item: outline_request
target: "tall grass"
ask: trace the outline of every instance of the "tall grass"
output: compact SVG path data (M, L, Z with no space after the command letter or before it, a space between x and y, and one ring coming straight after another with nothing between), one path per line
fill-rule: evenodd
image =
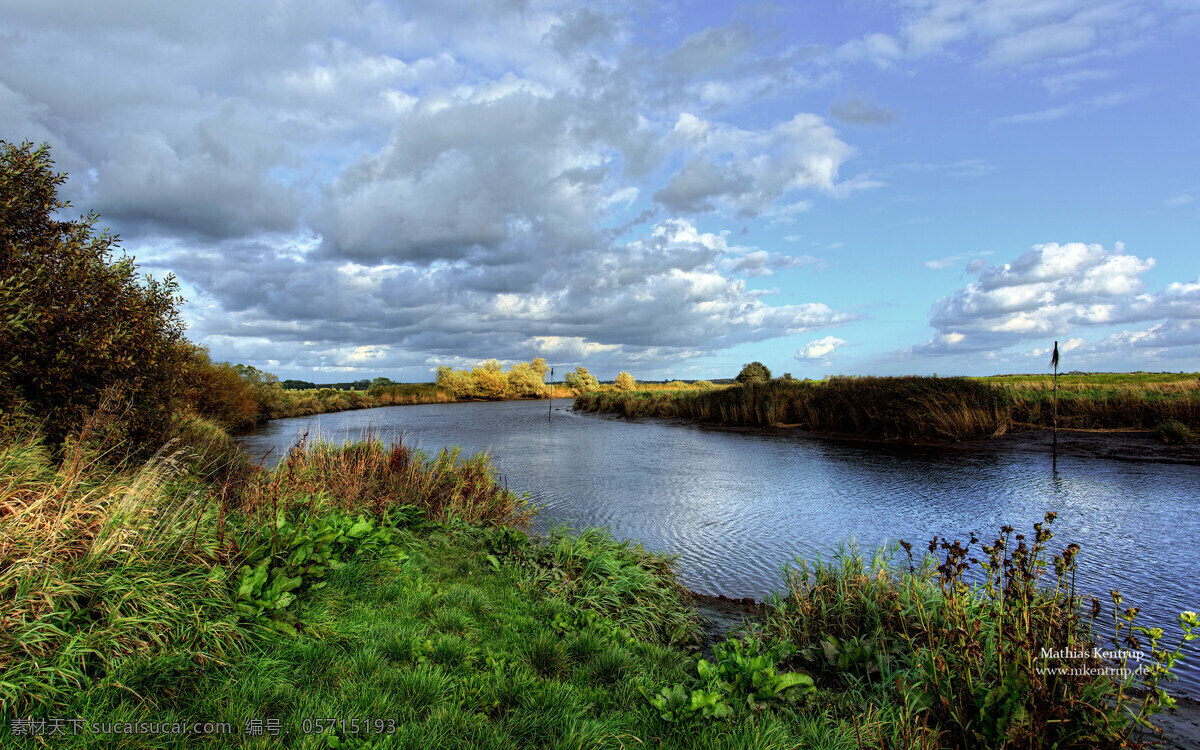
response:
M1009 398L1004 391L989 385L962 378L837 378L819 383L790 380L743 384L721 389L659 393L639 391L624 394L613 392L588 392L576 398L576 408L621 414L629 417L653 416L686 418L709 423L750 426L797 425L817 430L883 438L949 440L1001 433L1008 427Z
M477 524L527 526L534 512L526 497L509 491L501 483L486 454L463 457L460 448L444 449L433 455L399 444L387 445L371 439L340 446L319 442L308 447L304 437L290 451L286 459L270 471L253 474L242 489L243 505L248 512L269 513L272 519L280 509L331 505L340 509L378 514L394 507L409 505L419 507L430 520L444 521L454 518Z
M843 546L831 561L800 562L786 573L786 594L769 600L765 630L800 646L802 661L817 673L873 699L903 704L939 747L1125 747L1138 727L1169 701L1156 686L1164 674L1154 670L1172 660L1161 631L1134 625L1137 609L1123 609L1115 591L1112 636L1104 636L1097 621L1101 609L1097 599L1087 608L1072 584L1079 545L1068 545L1058 556L1048 554L1053 512L1026 537L1005 526L992 544L981 546L983 560L973 557L974 535L966 545L934 537L925 557L914 557L911 545L901 542L909 559L894 560L896 550L876 552L869 560L854 546ZM1104 660L1095 649L1143 649L1150 658L1146 676L1136 676L1132 659ZM1133 688L1147 691L1135 699Z
M232 607L224 575L213 575L214 566L227 557L216 533L220 512L200 486L180 475L180 457L162 452L137 468L111 469L78 441L57 464L37 438L26 438L0 447L0 626L0 713L19 713L59 702L72 692L109 675L116 666L158 650L175 650L198 662L221 661L240 648L242 638L233 622Z

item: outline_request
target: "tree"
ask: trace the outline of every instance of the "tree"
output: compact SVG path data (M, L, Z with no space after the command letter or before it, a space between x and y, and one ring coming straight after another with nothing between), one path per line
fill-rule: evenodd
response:
M599 382L585 367L579 366L572 372L565 375L564 380L565 384L578 395L586 391L599 389Z
M474 389L474 383L469 373L464 371L455 370L448 366L443 365L438 367L436 382L437 387L448 392L455 399L472 397Z
M571 390L578 394L587 391L593 391L600 387L600 381L596 380L595 376L590 373L586 367L576 367L574 372L568 372L563 380Z
M117 432L109 437L129 441L137 452L154 451L168 436L173 423L183 367L189 352L177 307L182 301L174 278L139 280L132 258L111 259L119 239L106 231L93 231L99 218L94 212L73 221L61 221L55 216L71 206L56 195L67 176L54 173L48 146L0 141L0 415L35 417L50 445L57 446L82 427L87 414L98 409L106 391L115 397L122 408L113 425Z
M502 399L508 384L507 379L498 360L494 359L488 359L469 373L474 386L472 395L478 398L495 400Z
M633 390L636 386L636 381L631 374L625 371L619 373L614 382L615 386L618 390Z
M764 382L771 379L771 374L768 368L760 362L755 361L745 365L737 376L736 381L743 384L750 383Z
M545 361L539 358L532 363L520 362L513 365L507 374L507 384L511 395L518 397L542 397L548 389L544 381L544 374L549 371L545 366ZM540 359L542 366L542 372L538 371L535 366Z

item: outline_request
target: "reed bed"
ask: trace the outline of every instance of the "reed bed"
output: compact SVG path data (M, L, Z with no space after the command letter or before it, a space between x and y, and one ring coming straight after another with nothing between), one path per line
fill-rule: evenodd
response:
M1200 430L1200 375L1162 373L1062 374L1058 379L1058 423L1060 427L1084 429L1154 429L1165 422L1178 421L1193 430ZM1006 387L1013 396L1013 422L1045 427L1052 423L1054 390L1052 379L1046 376L999 376L985 380Z
M269 511L273 519L280 509L303 508L308 510L329 505L348 511L366 511L378 515L393 507L409 505L421 509L430 520L443 521L455 518L482 525L528 526L534 512L527 498L502 487L487 455L463 456L460 448L444 449L433 455L397 443L389 445L370 439L341 446L320 442L308 446L305 435L274 470L257 473L248 479L241 494L246 511L261 514Z
M818 431L911 441L949 441L1001 435L1010 429L1050 428L1053 424L1053 380L1047 376L1007 376L987 378L892 377L834 377L824 381L778 380L713 389L615 391L602 389L577 395L574 408L632 417L680 418L715 424L742 426L799 426ZM1156 430L1171 435L1200 431L1200 378L1194 375L1146 374L1060 375L1058 389L1057 424L1063 428ZM1187 432L1176 427L1164 432L1174 422L1187 428Z
M851 378L837 377L819 383L790 380L778 380L709 390L660 393L637 391L624 394L613 392L588 392L576 398L575 408L639 417L651 416L684 418L710 423L745 426L793 425L821 431L863 435L885 439L924 440L955 440L1002 433L1009 425L1010 397L1000 388L963 378Z

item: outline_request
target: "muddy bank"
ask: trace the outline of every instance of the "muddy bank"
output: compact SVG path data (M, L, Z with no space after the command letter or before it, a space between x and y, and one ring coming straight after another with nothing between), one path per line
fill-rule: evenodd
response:
M756 603L752 598L732 599L722 596L710 596L689 592L691 606L701 616L702 640L700 656L706 659L713 660L712 648L714 644L724 641L736 630L749 623L759 621L765 611L764 604Z
M1095 430L1059 429L1057 440L1059 456L1080 457L1158 463L1200 465L1200 444L1180 445L1169 445L1156 438L1153 432L1132 430ZM1050 457L1053 449L1054 435L1051 430L1036 429L1014 432L994 439L966 441L951 446L967 450L988 450L1039 453Z
M1200 465L1200 443L1181 445L1165 444L1150 431L1132 430L1103 430L1059 429L1057 436L1058 456L1186 465ZM772 427L740 427L699 424L700 428L749 433L760 432L782 432L815 439L844 442L907 446L968 452L983 451L1036 453L1051 458L1054 444L1054 432L1048 429L1036 428L1012 431L1000 436L947 443L921 442L906 442L866 437L852 434L817 432L793 425L780 425ZM686 420L673 420L682 423L696 424Z

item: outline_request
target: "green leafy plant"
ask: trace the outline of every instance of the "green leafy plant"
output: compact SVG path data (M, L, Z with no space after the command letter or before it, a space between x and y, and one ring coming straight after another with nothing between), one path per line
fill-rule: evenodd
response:
M720 691L706 691L702 689L689 690L679 683L662 689L659 694L647 697L651 705L657 710L660 717L665 721L674 723L685 721L692 718L719 719L732 715L732 710Z
M303 586L311 590L322 588L328 571L338 569L354 556L374 554L390 554L401 560L408 556L393 545L396 518L406 522L420 517L418 509L401 508L393 510L388 519L382 521L359 515L354 518L335 510L306 525L295 524L281 515L270 534L259 530L248 531L242 535L241 546L246 563L237 571L237 587L234 595L235 607L240 614L270 629L292 635L297 635L297 621L288 608L296 599L295 591Z
M713 647L715 664L702 659L698 663L697 670L700 678L708 684L719 686L726 692L740 697L744 694L747 705L753 710L763 710L769 701L783 699L796 700L816 689L811 676L798 672L777 673L777 665L795 652L795 647L782 641L768 646L754 636L744 639L731 639Z
M699 659L696 668L700 686L691 688L680 683L664 688L656 695L646 697L664 721L679 722L694 718L719 719L730 716L735 712L731 706L743 704L752 712L762 711L775 704L799 701L816 690L812 676L797 672L778 673L777 665L796 651L790 644L779 642L769 646L753 635L744 639L731 639L713 647L715 662Z

